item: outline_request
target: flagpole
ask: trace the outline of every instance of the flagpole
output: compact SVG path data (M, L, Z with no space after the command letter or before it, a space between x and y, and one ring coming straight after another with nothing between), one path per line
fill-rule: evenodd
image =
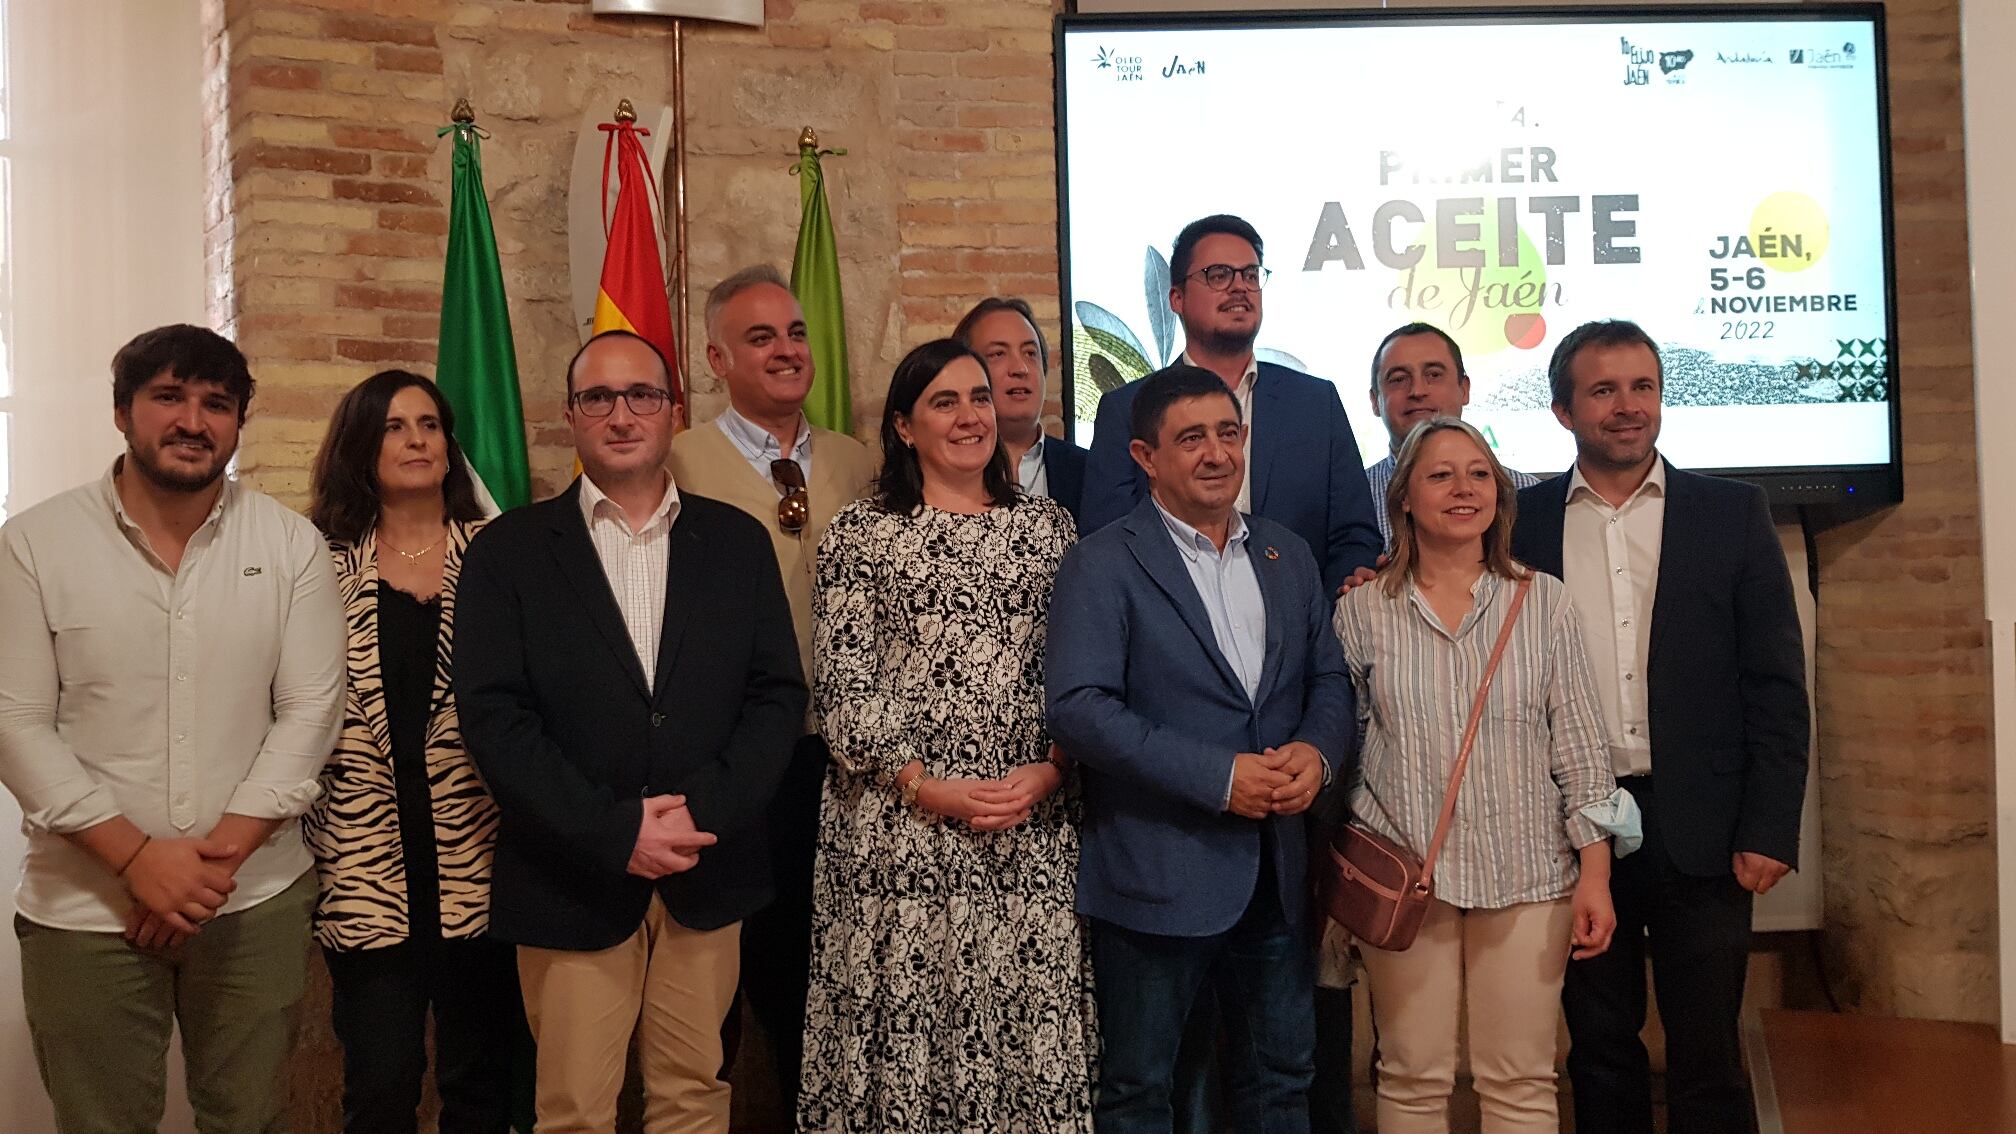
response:
M673 67L672 91L674 126L669 157L672 164L673 216L673 268L676 289L674 295L677 329L682 375L695 374L691 355L689 311L687 174L684 56L684 20L674 18L672 39Z

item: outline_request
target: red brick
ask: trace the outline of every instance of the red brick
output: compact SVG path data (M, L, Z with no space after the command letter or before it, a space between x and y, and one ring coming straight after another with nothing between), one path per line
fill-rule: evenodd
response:
M436 74L443 73L443 59L439 49L425 48L395 47L378 47L374 53L376 65L380 70Z
M335 290L336 306L363 309L391 308L400 310L433 312L438 310L440 299L438 290L409 288L380 287L360 285L338 285Z
M378 226L382 229L439 236L447 233L448 217L445 210L385 209L378 213Z
M384 330L387 337L432 340L438 338L440 322L438 316L408 315L387 315L384 320Z
M332 183L332 195L338 200L357 200L383 204L439 205L440 201L434 192L424 185L339 178Z
M987 249L966 251L958 253L958 267L963 270L991 273L1054 273L1059 265L1055 253Z
M429 171L429 158L416 154L379 154L374 157L374 172L387 177L415 179L425 178Z
M441 243L439 237L389 232L371 232L343 236L343 252L355 255L415 259L430 259L442 255Z
M416 130L336 124L330 124L329 129L331 138L339 147L421 154L433 152L435 141L430 132L424 136Z
M898 49L908 51L953 52L980 51L988 46L988 36L984 30L968 29L906 27L897 29L896 42Z
M998 50L982 52L959 59L958 72L962 76L985 77L1051 77L1051 61L1048 56L1007 53Z
M375 19L355 14L331 14L324 19L324 30L330 37L369 42L421 47L434 47L437 43L436 33L432 23Z
M436 343L413 340L380 339L339 339L336 343L336 352L339 357L368 362L409 361L431 361L436 355Z
M770 45L777 48L822 49L831 46L831 33L827 27L800 27L788 25L770 26L766 31Z
M885 0L862 0L860 7L860 18L864 21L878 21L902 24L925 25L942 25L946 19L942 6L892 2Z
M246 79L251 85L276 89L295 90L316 90L322 87L322 75L319 69L311 65L256 64L246 69Z
M957 113L960 126L974 128L1005 127L1052 127L1054 122L1054 107L1049 104L970 104L959 106Z
M987 137L977 130L937 129L902 129L897 131L895 140L900 145L919 150L939 152L981 152L987 149Z
M243 161L252 168L300 170L334 174L359 174L368 172L371 163L368 155L348 151L309 147L291 147L256 143L243 152Z

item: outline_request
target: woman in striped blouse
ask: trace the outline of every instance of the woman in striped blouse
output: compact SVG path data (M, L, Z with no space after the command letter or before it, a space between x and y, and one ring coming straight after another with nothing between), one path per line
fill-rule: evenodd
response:
M1403 953L1363 949L1380 1041L1377 1119L1381 1134L1443 1134L1458 1060L1459 1017L1467 1016L1471 1065L1486 1134L1556 1131L1555 1046L1560 991L1568 962L1605 951L1616 923L1609 892L1612 831L1635 841L1635 811L1614 783L1594 686L1574 611L1561 581L1518 565L1509 554L1516 490L1480 433L1459 419L1439 416L1416 427L1401 448L1386 502L1395 525L1392 552L1378 579L1340 598L1334 620L1356 687L1364 735L1360 770L1351 782L1350 804L1360 821L1422 853L1433 835L1449 774L1480 680L1521 580L1532 579L1488 699L1434 882L1436 898L1414 945Z

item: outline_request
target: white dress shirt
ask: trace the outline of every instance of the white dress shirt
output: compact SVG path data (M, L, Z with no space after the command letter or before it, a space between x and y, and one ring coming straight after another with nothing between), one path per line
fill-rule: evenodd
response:
M1252 458L1253 395L1258 373L1257 356L1250 356L1246 368L1238 385L1233 391L1240 409L1242 421L1246 428L1243 451L1245 470L1235 507L1238 512L1251 514ZM1185 350L1180 359L1186 365L1199 366Z
M641 664L647 685L655 686L655 669L663 622L669 558L669 532L677 516L680 501L676 485L667 472L665 494L642 527L633 529L624 510L605 495L585 473L581 478L580 504L592 543L600 561Z
M0 779L20 803L28 842L16 903L23 918L58 929L117 933L131 904L118 877L66 836L122 815L150 837L205 836L226 813L285 821L241 866L222 915L247 910L284 890L313 865L295 821L319 794L318 775L337 737L345 678L346 634L327 543L308 521L270 498L227 480L211 513L188 541L177 570L170 571L122 506L112 473L24 512L0 530Z
M1040 436L1023 454L1018 462L1016 471L1017 483L1028 496L1050 497L1047 473L1047 466L1044 456L1044 439Z
M1587 653L1602 710L1614 773L1619 777L1652 772L1646 671L1651 619L1656 596L1662 541L1666 479L1664 460L1657 458L1648 477L1621 506L1614 507L1587 484L1578 466L1571 471L1563 529L1562 557L1564 580L1579 615Z

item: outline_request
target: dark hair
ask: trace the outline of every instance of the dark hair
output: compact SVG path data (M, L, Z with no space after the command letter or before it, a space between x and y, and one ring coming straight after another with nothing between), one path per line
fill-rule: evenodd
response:
M1398 339L1423 334L1432 334L1441 340L1449 351L1459 377L1467 377L1460 348L1454 339L1442 329L1431 324L1416 321L1402 326L1387 334L1378 345L1371 361L1371 389L1376 394L1381 388L1381 359L1385 350Z
M1264 260L1264 246L1258 231L1242 218L1227 214L1217 214L1194 221L1184 227L1175 239L1170 256L1170 277L1172 286L1180 288L1192 269L1192 259L1197 245L1207 236L1216 234L1231 235L1244 240L1252 246L1257 261Z
M680 395L673 377L672 367L660 349L654 343L633 331L621 329L613 329L600 332L590 337L571 357L564 372L566 392L571 396L573 375L578 362L590 347L603 340L618 338L632 339L647 346L660 363L665 377L667 390L672 394L675 404L679 401Z
M446 520L467 522L484 518L464 454L454 440L454 410L435 383L418 374L393 368L373 375L352 388L337 405L313 465L309 519L330 539L356 545L376 526L382 504L377 474L389 407L398 393L409 388L420 388L433 400L447 443L447 471L443 485Z
M1043 370L1047 373L1049 364L1047 342L1030 304L1020 297L989 297L982 300L963 316L952 333L952 338L969 347L973 347L972 339L977 323L989 314L1001 311L1011 311L1024 319L1033 331Z
M896 428L896 417L909 416L925 389L955 360L966 357L978 364L983 377L988 372L984 361L965 344L950 338L933 340L914 348L898 363L890 382L881 422L882 463L875 493L876 504L887 513L913 515L923 504L923 472L914 448L904 442ZM1010 507L1018 502L1019 491L997 437L996 448L982 476L991 504Z
M1223 396L1232 403L1235 416L1243 421L1243 412L1238 399L1220 376L1208 369L1186 364L1177 364L1147 376L1142 382L1131 408L1130 437L1154 447L1158 445L1160 431L1168 408L1176 402L1199 397Z
M1574 391L1574 383L1571 371L1573 361L1583 349L1593 347L1644 346L1653 353L1663 387L1663 362L1656 342L1636 323L1624 320L1590 321L1578 327L1562 339L1551 356L1548 371L1553 406L1567 407L1571 404Z
M111 365L115 409L129 410L136 392L164 371L182 380L220 385L237 400L238 422L244 424L256 386L243 353L228 339L207 328L186 324L161 326L136 336L117 351Z

